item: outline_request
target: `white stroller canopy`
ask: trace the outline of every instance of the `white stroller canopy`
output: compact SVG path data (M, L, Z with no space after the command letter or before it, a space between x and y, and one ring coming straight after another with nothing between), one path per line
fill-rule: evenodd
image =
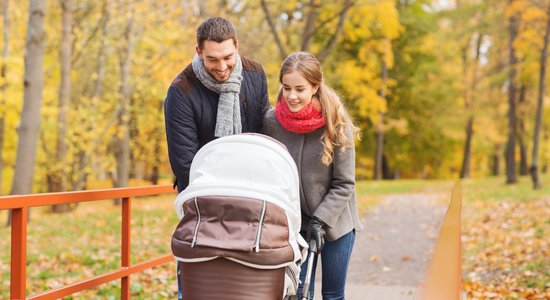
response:
M299 180L297 168L294 161L284 146L277 141L267 136L259 134L240 134L219 138L203 146L197 153L192 162L190 170L190 184L178 196L174 204L176 211L181 219L183 217L182 206L185 201L195 197L216 195L245 197L268 201L284 209L287 215L291 232L299 232L301 220L299 193Z

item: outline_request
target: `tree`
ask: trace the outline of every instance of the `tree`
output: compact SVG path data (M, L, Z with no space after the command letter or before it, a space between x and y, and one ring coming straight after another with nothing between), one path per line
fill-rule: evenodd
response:
M515 151L516 129L516 101L515 97L516 91L516 69L518 61L514 47L514 42L518 34L519 18L516 12L512 12L508 19L509 43L508 41L509 60L508 83L508 139L506 151L506 184L512 184L517 182L516 168L515 163ZM515 0L510 0L509 5L513 4Z
M120 82L119 99L120 111L118 117L118 122L117 133L115 141L115 152L117 171L115 179L115 187L124 187L128 186L130 159L130 140L129 125L130 111L129 113L131 91L130 82L130 69L134 43L134 34L133 29L134 23L134 12L133 10L128 13L128 18L124 34L124 40L125 44L121 50L120 55ZM119 204L121 200L117 199L114 204Z
M538 189L542 187L540 180L538 166L539 159L540 137L541 127L543 123L544 97L546 78L546 66L548 55L548 45L550 41L550 4L547 4L545 35L544 33L543 46L540 55L540 64L539 79L537 99L537 107L535 121L535 128L533 138L532 162L530 170L534 189Z
M3 20L3 39L4 45L1 56L2 60L0 68L0 195L4 194L2 190L3 175L3 150L5 130L5 126L6 110L5 112L7 93L6 95L7 83L7 65L6 61L8 57L9 53L10 32L9 13L9 0L5 0L2 4L1 9L1 13Z
M11 189L10 194L29 194L32 190L33 176L34 172L38 137L40 126L40 110L42 102L43 79L44 37L44 19L46 8L45 1L39 0L31 0L29 6L29 11L28 26L26 38L25 67L24 92L23 107L21 114L20 124L17 130L19 137L13 183Z
M374 165L374 172L373 179L378 180L383 179L383 169L382 165L384 154L384 113L380 111L380 120L378 124L375 124L376 138L375 154ZM386 93L388 77L388 70L387 63L385 60L385 53L383 53L381 61L382 68L381 73L382 87L380 88L379 95L382 100L386 102ZM386 42L389 44L389 41Z
M468 112L467 124L465 129L466 137L464 147L463 161L460 173L460 178L470 178L470 170L472 146L472 139L474 132L475 109L474 104L475 95L477 84L479 80L478 75L478 71L480 55L480 50L484 35L480 32L476 32L475 53L472 69L472 75L467 77L468 55L469 46L464 47L462 51L464 74L464 80L466 81L470 78L469 82L466 82L465 86L465 95L464 97L465 107Z
M528 104L526 95L527 93L527 89L526 85L522 84L519 89L518 102L518 118L517 122L518 126L517 131L517 139L516 139L519 144L520 157L519 170L519 175L522 176L528 175L527 148L526 138L527 134L526 125L526 117L528 108Z
M95 72L96 76L93 82L93 87L89 96L90 100L87 104L89 112L88 118L81 118L86 119L88 132L98 132L98 104L103 94L106 71L106 56L107 48L108 26L110 15L110 0L102 0L101 17L97 27L101 38L99 42ZM100 142L103 138L104 134L114 121L114 116L109 120L104 129L94 136L95 141L91 142L87 139L85 145L78 150L76 167L73 170L71 178L73 178L72 186L73 190L79 190L85 188L87 179L89 174L89 165L92 161L91 157L96 151Z
M62 192L66 190L67 182L64 170L65 169L64 160L67 154L67 117L69 104L71 97L71 88L72 52L73 38L72 34L73 20L74 0L60 0L62 11L62 35L60 48L61 76L59 89L58 106L58 116L57 127L58 125L55 161L55 167L52 174L49 175L49 192ZM65 212L70 210L69 204L61 204L52 206L52 212Z

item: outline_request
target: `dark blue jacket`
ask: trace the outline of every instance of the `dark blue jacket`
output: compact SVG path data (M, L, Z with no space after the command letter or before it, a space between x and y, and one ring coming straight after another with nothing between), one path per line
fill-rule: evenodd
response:
M216 121L219 95L205 87L196 76L190 64L174 79L168 91L164 107L166 132L170 164L177 181L178 192L189 184L189 171L192 159L198 150L207 143L215 139L214 133ZM269 108L267 85L265 74L260 64L241 56L243 67L243 79L240 92L240 105L242 128L242 132L262 132L263 116Z

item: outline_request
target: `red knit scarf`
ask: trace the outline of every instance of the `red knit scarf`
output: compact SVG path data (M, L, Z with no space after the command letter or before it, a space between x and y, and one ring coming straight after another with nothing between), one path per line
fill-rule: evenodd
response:
M295 133L302 134L310 132L322 127L326 124L326 120L320 111L316 107L320 107L318 100L314 97L307 106L296 112L291 112L286 103L282 97L277 103L275 109L275 114L277 119L284 129Z

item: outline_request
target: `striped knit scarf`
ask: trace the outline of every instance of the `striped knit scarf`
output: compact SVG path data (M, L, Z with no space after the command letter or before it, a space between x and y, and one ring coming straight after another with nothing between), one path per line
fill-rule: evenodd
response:
M238 54L236 58L236 63L230 75L229 79L224 82L219 82L212 77L205 69L203 63L196 53L192 63L193 70L200 81L209 89L219 94L219 98L215 131L215 136L220 137L234 134L238 134L242 132L239 95L242 78L242 61Z

